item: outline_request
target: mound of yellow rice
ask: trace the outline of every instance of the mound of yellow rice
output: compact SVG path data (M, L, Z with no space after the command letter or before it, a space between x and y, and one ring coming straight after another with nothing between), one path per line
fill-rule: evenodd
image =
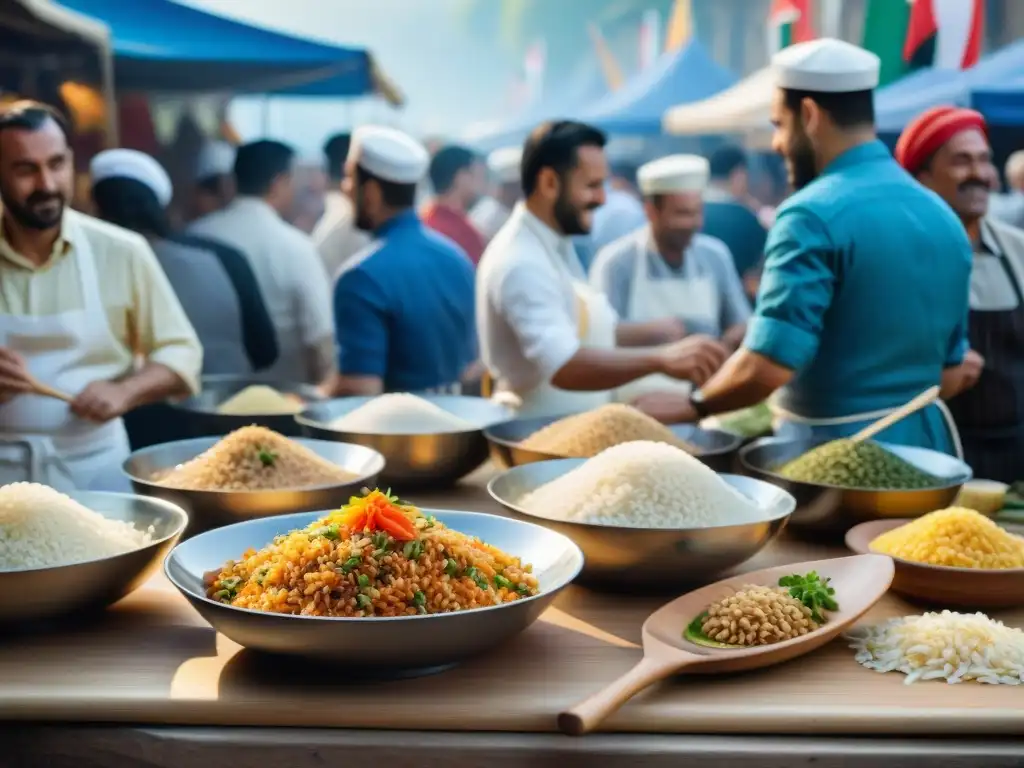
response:
M353 497L348 504L303 528L278 537L264 549L246 551L239 562L230 561L207 579L207 597L241 608L296 615L334 617L386 617L446 613L501 604L538 594L540 588L531 566L477 539L448 528L431 516L389 495L376 490L364 497ZM350 531L347 526L353 510L371 500L380 503L383 495L391 509L408 519L415 538L400 540L381 529Z

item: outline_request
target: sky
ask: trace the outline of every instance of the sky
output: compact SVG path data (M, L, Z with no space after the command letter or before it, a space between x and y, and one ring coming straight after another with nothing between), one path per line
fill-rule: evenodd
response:
M508 64L494 54L493 42L468 38L453 19L453 10L460 0L177 0L185 4L241 20L323 41L368 47L374 54L381 68L404 90L408 104L396 111L374 99L346 100L272 99L267 106L263 99L238 100L231 114L232 121L246 139L267 135L289 141L306 154L316 154L325 137L354 123L373 122L390 124L418 134L458 134L470 123L499 112L504 98Z

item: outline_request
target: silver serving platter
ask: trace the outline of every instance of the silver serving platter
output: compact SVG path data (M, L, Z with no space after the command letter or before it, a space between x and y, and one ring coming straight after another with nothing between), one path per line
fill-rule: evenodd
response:
M341 618L284 615L234 607L206 598L203 575L240 556L247 548L261 549L278 535L307 526L324 513L318 512L249 521L206 532L178 545L164 563L166 576L217 631L249 650L280 655L343 663L360 675L392 677L431 673L491 650L530 626L546 609L560 591L576 578L583 565L583 554L574 543L562 535L539 526L498 516L445 510L424 510L452 529L477 537L532 566L542 588L539 595L488 608L422 616Z
M522 465L508 470L489 481L488 490L493 498L520 518L542 525L567 536L579 545L586 559L580 582L616 589L663 589L707 583L757 554L782 532L796 504L791 495L769 483L737 475L721 475L723 480L754 502L763 514L763 520L744 524L690 529L653 529L558 521L527 511L519 503L524 496L585 463L585 459L560 459Z
M825 439L796 439L771 437L759 439L740 450L739 459L745 473L774 484L792 494L798 503L790 524L794 529L841 536L854 525L871 520L897 518L915 518L950 505L956 497L963 484L972 478L971 467L958 458L936 451L881 442L876 443L919 468L940 478L943 482L934 488L919 490L884 489L880 490L863 490L793 481L778 474L775 470L784 464L829 441Z
M79 491L68 494L73 499L109 519L125 521L144 531L153 526L153 541L143 547L111 557L67 565L20 571L0 571L0 623L21 625L70 617L101 610L131 593L149 578L170 551L189 522L186 513L180 508L166 501L129 494Z
M385 464L384 458L376 451L359 445L299 438L292 439L355 476L350 482L305 488L256 491L207 491L176 489L163 486L152 479L160 473L193 459L216 444L221 438L205 437L166 443L141 449L132 453L122 466L136 493L169 500L185 509L191 517L190 535L198 531L243 520L312 510L338 508L365 487L374 487Z
M386 460L386 467L381 477L381 482L401 489L450 486L482 465L488 457L488 445L483 429L509 419L513 415L511 409L485 398L451 395L418 395L424 399L480 427L468 430L427 434L367 433L341 431L327 426L333 421L374 399L370 397L346 397L311 406L295 419L307 436L323 440L333 440L365 446L382 454Z
M492 461L503 469L534 462L560 459L566 457L522 448L521 442L540 429L566 416L556 416L513 420L494 425L483 432L489 443ZM738 450L744 439L740 436L723 430L707 429L691 424L681 424L668 427L677 437L699 448L701 453L696 457L703 463L718 472L727 472L733 469Z

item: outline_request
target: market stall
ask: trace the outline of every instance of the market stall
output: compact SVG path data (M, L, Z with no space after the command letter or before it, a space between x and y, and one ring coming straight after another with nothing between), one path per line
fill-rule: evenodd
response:
M746 77L730 87L706 99L673 107L665 112L663 119L664 130L668 133L678 135L740 134L748 136L755 141L764 137L770 130L770 111L773 77L770 68L764 68Z

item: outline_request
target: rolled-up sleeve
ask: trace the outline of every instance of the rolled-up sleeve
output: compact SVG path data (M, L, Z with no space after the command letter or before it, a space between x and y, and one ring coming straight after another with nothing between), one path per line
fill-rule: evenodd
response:
M834 260L835 250L820 219L804 209L794 208L781 212L768 238L764 267L755 311L748 324L744 346L791 370L799 370L812 360L817 351L825 314L831 303L835 284Z
M599 250L590 268L589 279L591 287L604 293L613 307L620 317L627 317L632 272L632 265L630 255L635 254L635 249L630 249L632 254L625 252L621 244L614 243Z
M387 303L379 287L363 269L355 268L341 273L334 287L334 315L337 339L339 372L346 376L371 376L383 378L387 370L389 336L388 331Z

